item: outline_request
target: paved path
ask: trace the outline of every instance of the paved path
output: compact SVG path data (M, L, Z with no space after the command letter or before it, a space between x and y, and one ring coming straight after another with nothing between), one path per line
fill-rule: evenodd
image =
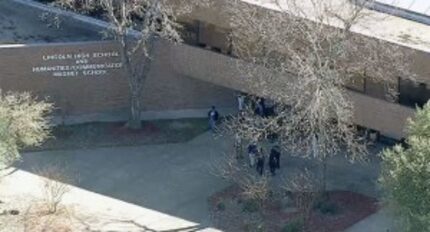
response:
M126 209L133 208L139 212L131 215L140 215L139 220L146 225L157 225L156 220L160 225L159 215L168 215L167 219L163 220L163 226L177 224L177 219L205 228L211 225L208 209L207 198L214 193L226 187L227 183L214 176L211 171L213 162L220 158L231 147L230 140L224 138L216 139L210 134L206 133L187 143L143 146L137 147L121 147L66 151L53 151L24 154L20 168L25 171L34 172L34 168L52 165L62 165L72 177L77 175L79 181L72 184L80 189L80 194L95 193L99 196L111 199L105 203L96 204L96 200L89 201L89 206L102 205L113 211L122 212ZM328 188L350 190L377 197L376 182L379 171L377 157L372 157L370 163L363 164L359 163L351 164L339 157L331 160L328 166ZM317 171L318 167L315 162L294 158L288 158L284 155L281 162L283 172L276 176L274 181L279 181L304 167ZM128 206L109 207L112 201L119 201ZM348 232L361 231L355 227ZM156 217L147 212L157 212ZM94 199L98 197L83 197ZM78 198L84 195L77 194Z
M392 217L388 214L386 210L382 209L376 213L364 219L358 223L346 230L345 232L400 232L393 227L394 222Z
M188 143L144 146L140 147L123 147L68 151L53 151L24 154L20 168L27 171L33 171L35 167L42 167L46 165L65 165L66 170L73 176L78 175L79 182L75 186L107 196L150 209L204 225L210 225L207 201L209 196L227 186L225 182L210 173L211 159L221 156L220 152L227 148L229 144L224 140L214 140L211 135L207 133Z
M91 122L125 122L129 117L128 108L99 113L89 114L70 116L63 119L59 116L54 116L51 121L54 125L62 124L69 125L86 123ZM203 118L207 117L207 113L209 108L203 109L193 109L177 110L155 111L143 111L141 114L141 120L145 121L146 120L174 119L199 118ZM218 108L219 113L222 115L228 115L236 112L236 108Z
M74 186L70 186L70 191L62 198L61 211L64 212L64 205L67 210L67 214L62 216L60 220L66 220L68 231L81 232L142 232L142 231L155 232L220 232L217 229L198 223L181 218L117 199L82 189ZM22 170L18 170L11 175L2 180L0 191L0 199L4 202L0 206L2 210L18 209L21 213L17 216L4 216L0 217L0 232L23 232L29 230L24 228L24 222L29 222L26 213L29 208L36 208L45 194L43 192L44 178ZM45 223L49 226L52 221L44 221L42 216L40 223Z

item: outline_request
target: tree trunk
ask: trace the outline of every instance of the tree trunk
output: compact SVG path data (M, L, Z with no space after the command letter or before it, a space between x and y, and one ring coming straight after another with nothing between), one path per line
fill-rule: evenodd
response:
M130 51L136 49L128 43L130 43L125 33L123 34L125 35L119 36L119 41L121 45L121 56L124 67L128 80L129 87L130 93L129 99L130 103L129 118L126 126L131 129L137 130L142 128L141 117L141 102L143 87L144 82L149 71L151 63L151 57L149 57L152 52L154 44L154 40L153 36L149 37L146 41L142 43L143 48L138 49L134 52ZM144 47L146 50L147 54L142 53Z
M318 145L318 139L316 135L312 137L312 152L315 158L321 161L321 177L319 185L319 189L321 196L325 197L327 189L326 183L327 181L327 162L328 160L325 154L319 154ZM320 155L323 155L321 158Z
M129 119L127 123L127 127L130 129L137 130L142 128L141 117L141 110L140 93L131 93L130 96L130 108Z
M321 179L322 177L321 184L321 191L324 195L327 191L327 160L325 157L322 161L322 172Z

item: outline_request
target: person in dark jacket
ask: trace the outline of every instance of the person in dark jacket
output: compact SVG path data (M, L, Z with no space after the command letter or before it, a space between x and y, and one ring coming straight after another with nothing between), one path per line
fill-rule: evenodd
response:
M257 171L260 175L261 176L263 175L264 171L265 156L264 155L261 148L260 148L257 154L257 163L256 165Z
M208 113L209 126L212 132L215 132L216 126L217 123L219 118L219 114L215 107L216 106L212 106L210 111Z
M280 169L280 150L279 146L274 146L271 150L270 156L272 157L273 156L275 167L275 168Z
M280 157L276 155L276 150L275 152L273 148L272 147L269 157L269 165L270 171L272 175L272 176L276 175L276 171L278 163L277 157L278 158Z
M255 110L255 114L260 116L263 117L265 116L265 107L263 99L261 99L261 98L257 100L257 102Z

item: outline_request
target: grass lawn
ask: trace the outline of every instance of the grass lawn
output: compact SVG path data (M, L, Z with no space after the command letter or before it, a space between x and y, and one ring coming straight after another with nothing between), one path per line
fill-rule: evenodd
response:
M52 129L52 138L47 141L40 147L32 147L25 150L28 151L55 150L90 148L116 146L129 146L153 144L174 143L186 142L208 130L208 124L206 118L194 119L161 120L147 121L143 121L143 129L135 131L127 129L124 122L103 122L79 124L75 125L57 126Z

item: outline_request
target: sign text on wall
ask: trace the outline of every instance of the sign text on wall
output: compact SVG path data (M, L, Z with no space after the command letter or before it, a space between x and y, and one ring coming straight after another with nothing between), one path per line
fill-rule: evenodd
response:
M118 52L112 51L107 52L83 52L75 53L57 54L43 55L42 58L43 65L32 67L32 73L48 73L55 77L68 77L91 76L101 76L109 74L109 70L119 69L123 68L119 58L120 56Z

